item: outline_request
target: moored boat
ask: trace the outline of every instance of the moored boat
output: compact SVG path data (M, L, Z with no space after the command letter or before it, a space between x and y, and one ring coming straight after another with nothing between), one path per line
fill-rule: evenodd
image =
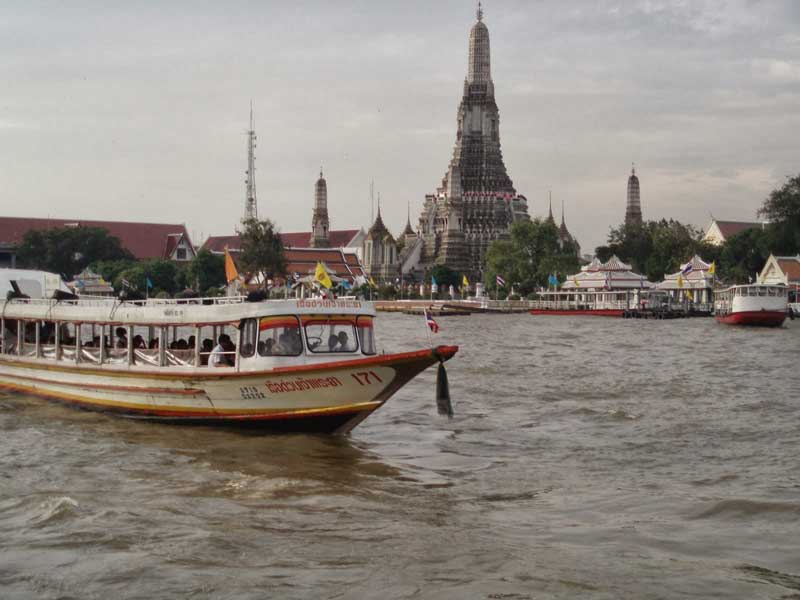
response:
M774 327L781 326L787 316L788 307L787 298L787 289L785 285L752 284L748 285L736 285L715 292L715 318L722 323L736 325L769 326Z
M62 300L19 298L5 300L0 321L0 387L65 401L83 408L113 412L130 417L180 423L214 424L280 430L346 433L387 401L397 391L428 366L448 360L459 350L453 345L392 354L378 354L374 336L375 311L372 303L353 299L301 299L248 302L243 298L221 298L122 302L116 299Z

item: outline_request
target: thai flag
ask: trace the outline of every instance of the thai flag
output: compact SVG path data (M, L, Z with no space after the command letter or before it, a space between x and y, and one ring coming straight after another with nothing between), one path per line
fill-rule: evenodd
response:
M505 287L506 283L506 282L500 275L496 275L496 282L498 286L500 286Z
M427 325L433 333L438 333L439 329L438 323L436 322L427 310L424 310L425 319Z
M686 276L693 271L693 266L691 262L690 262L686 264L686 265L681 271L681 275Z

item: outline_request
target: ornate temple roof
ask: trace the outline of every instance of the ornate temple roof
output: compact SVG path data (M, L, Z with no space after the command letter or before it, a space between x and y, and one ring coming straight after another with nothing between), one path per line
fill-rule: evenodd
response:
M606 263L601 263L597 257L593 258L590 264L580 268L584 272L622 272L631 270L632 266L623 262L615 255L613 255Z
M394 238L384 224L381 215L380 206L379 204L377 215L375 221L368 231L366 238L373 241L390 239L394 243Z

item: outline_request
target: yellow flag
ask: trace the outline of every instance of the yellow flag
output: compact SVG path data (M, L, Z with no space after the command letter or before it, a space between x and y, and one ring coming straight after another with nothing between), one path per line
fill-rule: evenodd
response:
M580 287L580 284L578 280L577 281L577 277L573 277L573 281L576 287Z
M225 250L225 272L227 284L237 279L239 275L234 262L226 245Z
M715 263L713 260L708 270L708 273L714 275L716 270Z
M372 287L376 288L378 287L371 275L369 281L369 282Z
M316 268L315 275L314 279L326 288L330 289L332 286L332 282L326 270L320 261L318 262Z
M688 299L691 300L693 300L693 295L691 290L687 290L686 294Z
M464 287L469 287L469 282L467 277L466 274L464 274L462 283Z
M683 278L681 274L679 274L677 280L677 284L679 288L682 288L684 283Z

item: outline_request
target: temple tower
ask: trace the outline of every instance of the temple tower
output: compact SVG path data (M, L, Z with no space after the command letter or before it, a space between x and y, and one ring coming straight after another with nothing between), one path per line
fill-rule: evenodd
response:
M419 223L419 229L425 242L422 261L424 267L443 264L474 279L482 276L487 248L493 240L506 237L512 221L528 218L527 200L516 192L504 164L501 150L499 128L499 112L495 100L491 69L489 31L483 20L483 12L479 3L476 21L470 32L469 39L467 75L464 81L462 98L457 113L457 132L452 158L441 184L434 194L427 195Z
M632 165L632 170L628 180L627 189L627 201L625 219L625 226L637 226L642 224L642 215L640 199L640 191L639 180L635 173L635 167Z
M327 208L327 186L321 167L319 178L315 185L315 201L312 219L312 233L310 243L310 247L315 248L325 247L330 247L329 232L329 220Z
M256 187L255 176L255 157L254 153L256 145L256 135L254 127L254 123L253 110L251 101L250 112L250 126L247 132L248 144L248 167L246 173L246 196L244 216L243 220L258 218L257 210Z

